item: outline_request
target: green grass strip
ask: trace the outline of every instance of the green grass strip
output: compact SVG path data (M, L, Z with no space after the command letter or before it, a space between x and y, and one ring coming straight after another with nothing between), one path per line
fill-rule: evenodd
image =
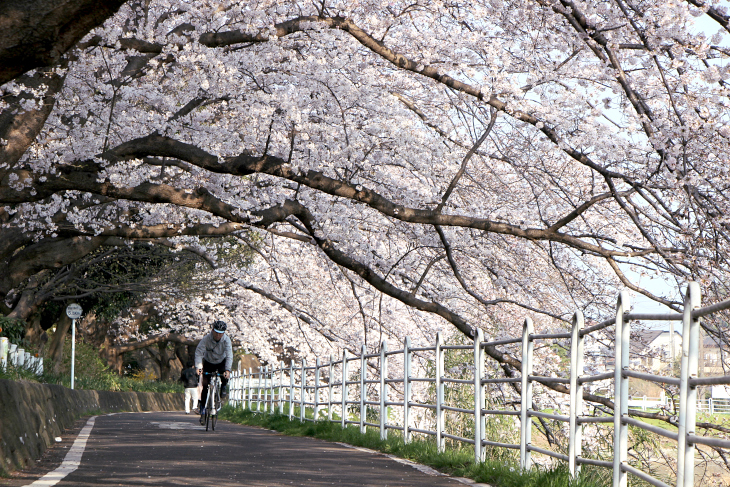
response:
M611 471L599 467L583 466L580 474L575 480L570 477L567 466L561 462L552 467L535 466L528 471L521 470L516 460L508 456L499 455L502 449L494 451L500 458L490 458L480 463L475 463L473 448L447 448L444 452L438 453L434 438L415 438L406 445L400 432L389 430L387 440L380 439L379 431L373 428L368 428L365 434L361 434L358 426L348 426L343 429L340 424L324 420L316 422L309 421L299 422L299 410L295 408L294 420L290 421L287 414L268 414L226 406L219 412L220 418L235 423L260 427L277 431L290 436L307 436L334 442L341 442L378 451L410 460L433 468L449 475L469 478L482 483L488 483L498 487L603 487L611 484Z

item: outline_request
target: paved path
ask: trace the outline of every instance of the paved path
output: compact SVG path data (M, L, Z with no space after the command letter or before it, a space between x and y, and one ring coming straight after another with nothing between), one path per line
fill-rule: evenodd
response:
M319 486L330 485L360 487L366 486L463 487L458 481L447 477L428 474L384 456L312 438L282 436L275 432L223 422L218 423L216 431L207 431L197 423L197 416L173 413L126 413L97 417L87 442L80 466L58 483L58 487L115 486L178 486L184 485L207 486Z

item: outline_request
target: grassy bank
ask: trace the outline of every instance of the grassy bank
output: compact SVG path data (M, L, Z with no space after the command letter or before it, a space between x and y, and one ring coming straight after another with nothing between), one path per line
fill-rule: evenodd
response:
M529 471L521 471L515 459L505 457L488 459L481 463L475 463L473 448L448 449L439 454L434 440L429 438L414 438L408 445L403 441L403 437L396 431L390 431L387 440L381 440L377 430L369 428L364 435L360 433L359 427L349 426L343 429L338 423L289 420L288 414L264 414L227 406L220 413L220 418L236 423L263 427L293 436L308 436L335 442L341 442L383 452L429 466L449 475L470 478L477 482L493 484L498 487L603 487L611 484L611 471L584 466L579 477L575 479L571 479L566 466L561 464L551 468L535 467ZM295 416L299 414L295 408Z

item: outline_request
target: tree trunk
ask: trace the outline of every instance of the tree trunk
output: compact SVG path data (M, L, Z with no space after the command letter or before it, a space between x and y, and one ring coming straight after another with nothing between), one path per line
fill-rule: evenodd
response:
M174 353L166 351L166 344L170 342L187 347L187 352L191 358L193 358L195 349L200 340L191 339L176 333L166 333L160 335L154 336L138 342L129 342L125 344L113 346L110 341L105 342L103 353L105 358L112 368L121 374L123 361L122 357L124 353L149 347L155 344L164 344L165 349L165 353L168 359L165 366L160 364L160 371L166 366L168 376L170 368L169 363L177 354L177 348ZM151 352L150 354L159 362L157 358L157 354ZM157 345L160 348L164 345Z
M158 346L159 356L158 362L160 370L160 380L165 381L170 380L170 361L176 358L174 354L168 351L168 342L158 342Z
M35 347L38 347L39 356L43 356L43 349L48 340L48 336L42 328L41 325L41 318L39 314L35 314L29 324L29 325L26 329L25 337L24 338L26 342Z
M119 375L123 374L123 351L120 352L113 344L113 338L106 335L104 342L100 348L100 356L106 361L107 365Z
M194 362L195 349L197 348L197 344L176 343L175 348L175 354L178 359L184 368L188 366L188 362Z
M60 373L60 368L63 355L63 351L64 339L70 328L72 323L71 319L64 313L56 326L56 331L53 336L49 349L49 356L48 354L49 361L53 363L53 370L55 374Z

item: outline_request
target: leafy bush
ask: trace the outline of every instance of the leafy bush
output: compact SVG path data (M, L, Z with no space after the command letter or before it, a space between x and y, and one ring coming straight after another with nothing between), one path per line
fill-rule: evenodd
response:
M24 338L26 325L24 321L22 320L10 318L4 316L0 316L0 335L8 338L11 343L20 344Z

